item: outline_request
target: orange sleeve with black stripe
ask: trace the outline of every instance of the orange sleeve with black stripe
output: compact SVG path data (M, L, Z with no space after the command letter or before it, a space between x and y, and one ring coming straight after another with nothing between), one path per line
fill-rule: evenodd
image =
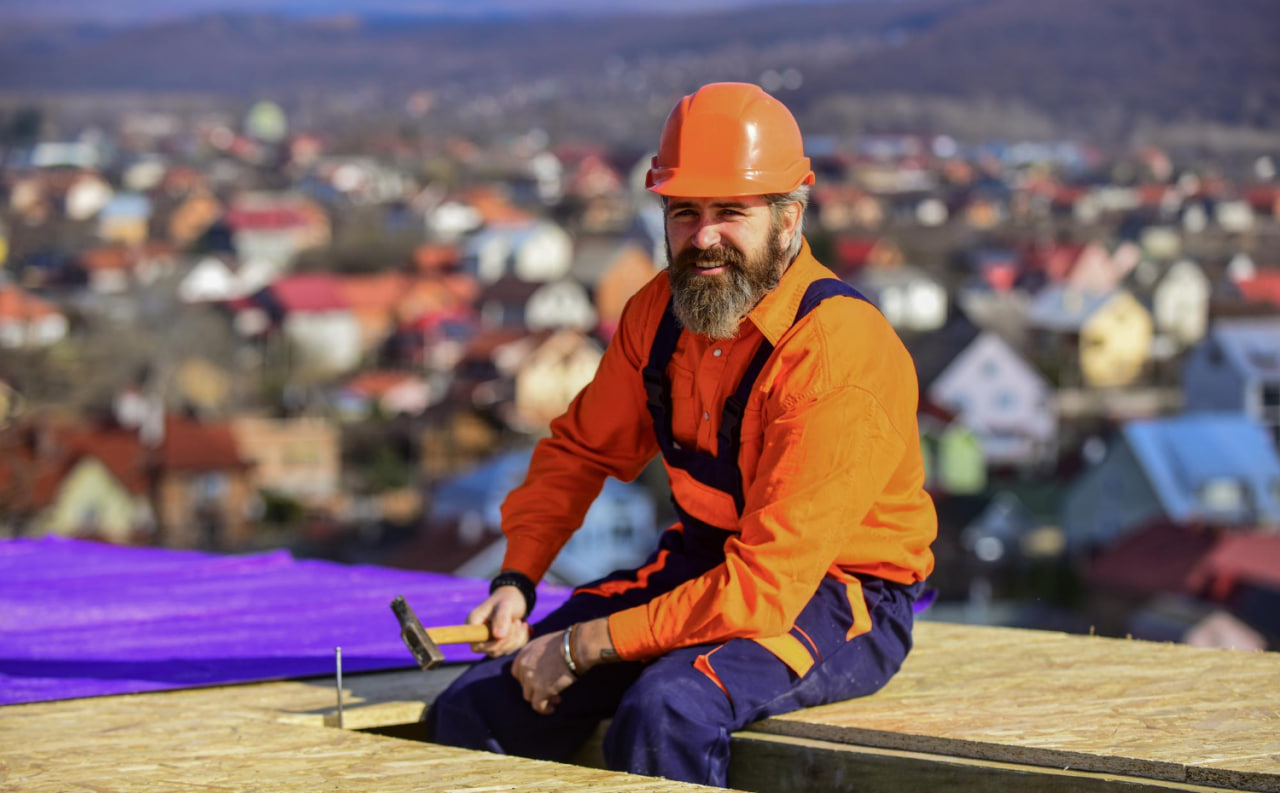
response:
M568 539L580 525L608 475L624 481L634 480L658 451L640 374L647 359L649 344L665 306L665 289L654 280L629 301L624 310L619 329L606 349L599 368L592 381L575 397L566 413L551 423L551 435L537 443L526 480L506 498L501 508L503 530L508 541L503 567L525 573L535 582L540 580Z

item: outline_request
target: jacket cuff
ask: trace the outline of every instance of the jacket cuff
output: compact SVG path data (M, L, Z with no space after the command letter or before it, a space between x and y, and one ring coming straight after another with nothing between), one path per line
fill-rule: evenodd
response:
M646 607L642 605L614 613L608 617L608 626L612 642L619 658L629 661L641 661L648 660L661 654L663 650L658 646L651 630Z

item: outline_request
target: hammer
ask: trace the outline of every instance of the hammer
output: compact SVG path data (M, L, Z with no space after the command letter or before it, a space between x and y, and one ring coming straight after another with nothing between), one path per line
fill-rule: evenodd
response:
M401 626L401 638L425 672L446 661L444 656L438 645L449 644L468 644L488 641L491 637L489 626L484 624L449 626L427 629L423 627L403 596L397 596L390 605Z

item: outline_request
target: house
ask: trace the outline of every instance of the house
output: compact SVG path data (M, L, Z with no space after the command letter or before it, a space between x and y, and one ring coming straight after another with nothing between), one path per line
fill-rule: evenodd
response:
M1174 259L1182 253L1182 238L1177 229L1169 226L1149 226L1141 231L1139 238L1139 244L1145 258L1160 260Z
M280 266L286 265L299 252L328 244L332 235L329 218L321 206L304 195L292 193L249 192L238 195L230 203L224 221L231 233L234 249L241 260L261 259Z
M1078 479L1063 500L1062 524L1072 548L1079 550L1105 545L1133 529L1160 520L1180 525L1280 526L1280 458L1262 426L1242 415L1223 413L1190 413L1176 417L1126 422L1102 461Z
M900 331L925 332L937 329L945 323L947 315L947 294L942 284L920 268L903 265L891 269L875 268L862 269L848 281L876 305L895 329Z
M166 547L232 550L246 548L252 538L249 509L254 493L252 482L252 462L242 453L229 423L202 423L176 416L167 416L163 423L163 433L152 453L154 469L154 494L158 539Z
M660 272L653 260L641 246L629 243L615 250L606 271L595 285L595 307L598 317L597 332L605 341L612 337L620 322L622 311L627 301Z
M151 201L144 195L137 193L119 193L112 197L98 213L98 235L105 242L136 246L145 243L149 234L149 223L152 211Z
M468 473L440 482L434 492L427 520L427 534L423 539L427 568L461 576L487 578L499 572L505 545L500 529L500 508L507 495L525 479L533 451L527 449L504 453ZM588 511L581 526L554 561L545 580L576 586L620 569L641 564L655 546L658 533L652 497L641 486L609 478Z
M241 416L230 419L230 430L241 455L250 466L250 485L255 492L267 491L288 497L310 507L328 506L340 492L341 462L339 432L332 422L318 417L301 417L282 419L253 416Z
M87 221L99 213L111 200L115 193L109 184L97 174L87 170L75 176L73 182L67 186L63 198L63 211L67 218L76 221Z
M874 195L859 187L847 184L824 184L819 183L811 193L811 203L819 226L824 230L831 232L843 231L854 226L867 229L878 228L884 223L886 214L884 206Z
M571 278L564 278L542 284L530 295L524 310L524 321L527 328L534 332L549 329L575 329L586 332L592 330L597 325L597 315L590 297L581 283Z
M580 330L562 329L553 333L533 349L515 373L514 409L511 422L514 426L540 432L548 426L552 420L565 412L573 398L592 380L603 356L603 351L599 344Z
M1261 270L1234 281L1235 288L1246 303L1267 309L1271 313L1275 313L1280 307L1280 271L1274 270Z
M1199 341L1205 334L1208 324L1211 284L1203 269L1191 259L1182 258L1172 261L1144 260L1135 267L1126 280L1126 287L1150 311L1154 327L1152 352L1154 357L1161 360L1169 358Z
M1196 525L1182 526L1159 521L1135 530L1107 546L1088 564L1085 575L1088 586L1090 620L1102 633L1209 646L1266 649L1268 633L1274 643L1280 636L1280 574L1280 535L1243 529L1231 530Z
M47 503L33 521L32 534L91 538L118 544L150 543L154 534L156 521L150 498L151 473L147 451L134 431L123 429L94 429L79 432L70 443L54 488Z
M589 152L569 164L569 173L564 183L564 192L576 209L577 225L583 232L592 233L624 230L630 221L632 212L631 200L626 189L625 176L600 152Z
M483 286L476 301L481 327L486 330L511 329L528 330L527 317L527 307L534 294L541 287L540 283L527 281L511 276L505 276Z
M142 246L128 246L118 243L96 246L83 251L76 257L74 267L82 273L85 281L93 292L103 295L122 294L136 285L148 285L173 272L176 266L173 252L166 243L149 242Z
M367 370L358 373L341 386L335 398L335 406L340 416L353 420L360 420L380 412L388 416L403 415L420 415L441 396L429 381L411 372L383 370Z
M490 224L469 237L463 244L461 264L462 269L483 284L492 284L504 277L512 276L526 282L545 282L559 279L567 276L572 260L572 243L567 233L557 225L546 221L530 221L521 223Z
M20 288L0 282L0 347L11 349L45 347L55 344L66 336L68 329L68 319L62 311L52 304Z
M983 492L988 484L987 462L981 442L974 432L958 420L956 413L922 398L918 413L918 422L926 489L934 495L971 495Z
M324 274L300 274L283 277L254 295L249 302L264 314L274 328L279 330L287 346L291 367L316 375L329 375L351 370L361 359L361 326L342 295L338 277Z
M268 285L279 273L279 268L265 260L238 261L231 253L206 255L193 264L179 283L177 289L179 297L184 303L225 302L236 300L254 294Z
M223 204L207 190L198 189L185 196L170 212L167 224L167 233L169 241L178 248L185 249L197 240L222 216L224 209Z
M887 237L872 238L853 235L843 235L837 238L835 246L835 261L832 268L842 279L849 280L866 269L889 269L903 266L905 259L901 248L893 241Z
M337 278L337 289L355 317L360 328L360 345L362 354L367 355L379 349L383 343L394 331L398 306L410 289L411 280L401 273L385 272L369 275L348 275Z
M1265 427L1276 447L1280 450L1280 317L1265 319L1244 319L1216 322L1204 341L1191 351L1182 368L1182 386L1186 411L1226 411L1240 413Z
M1007 293L1013 290L1023 272L1023 264L1017 251L1007 248L981 247L964 252L959 259L960 267L972 277L976 283L971 288L976 288L980 285L991 292L1000 293Z
M1129 244L1121 246L1114 254L1108 252L1105 247L1097 243L1090 243L1084 246L1063 279L1067 286L1084 292L1103 293L1113 290L1122 284L1126 276L1138 263L1140 253L1135 245Z
M1262 218L1280 219L1280 186L1272 184L1251 186L1245 193L1245 198L1256 214Z
M1058 375L1060 385L1079 383L1092 388L1129 386L1138 381L1151 357L1153 327L1150 314L1133 295L1122 289L1099 295L1086 293L1051 284L1040 291L1027 308L1027 323L1038 338L1038 353Z
M989 466L1035 469L1049 466L1056 460L1058 423L1053 404L1053 392L1047 381L995 332L987 330L979 331L961 318L933 334L933 348L944 343L946 351L937 355L927 341L912 348L921 382L921 398L953 411L961 424L972 432L981 445L986 462Z
M1246 532L1226 533L1189 575L1189 585L1204 597L1230 607L1232 614L1267 638L1271 650L1280 647L1280 535L1273 531Z

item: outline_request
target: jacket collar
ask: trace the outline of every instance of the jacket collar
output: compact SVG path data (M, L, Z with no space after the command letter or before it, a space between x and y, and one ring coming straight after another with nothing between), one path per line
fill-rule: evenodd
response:
M769 342L776 346L792 325L804 295L809 285L816 280L834 277L833 273L813 257L807 239L802 238L801 251L784 273L777 287L763 298L748 314L746 319L753 323Z

